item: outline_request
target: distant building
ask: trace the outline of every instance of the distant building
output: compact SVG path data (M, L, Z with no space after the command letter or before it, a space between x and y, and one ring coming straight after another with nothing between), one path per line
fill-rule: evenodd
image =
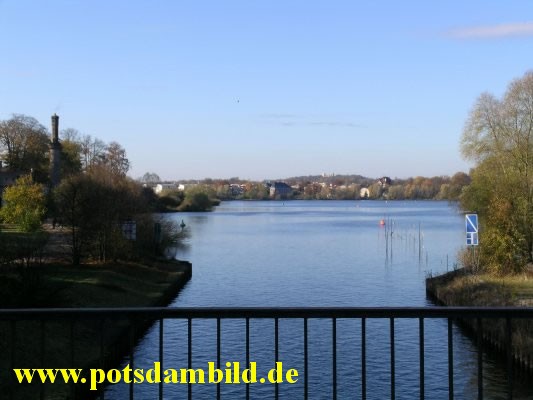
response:
M164 191L169 190L179 190L178 186L174 183L160 183L156 185L155 186L153 189L156 194L160 194Z
M361 188L360 191L360 198L368 198L370 197L370 193L368 188Z
M280 198L285 198L289 195L292 194L293 190L289 185L283 182L275 182L271 184L269 189L270 193L270 197L273 198L279 197Z
M230 184L229 186L229 190L231 194L231 195L236 196L242 195L245 191L245 185L241 184Z
M381 187L384 188L391 185L392 184L392 180L388 177L383 177L379 179L378 180L378 185L379 183Z

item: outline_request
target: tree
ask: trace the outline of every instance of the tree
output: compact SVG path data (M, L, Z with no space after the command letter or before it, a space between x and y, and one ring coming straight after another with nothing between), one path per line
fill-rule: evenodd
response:
M111 142L106 148L103 159L105 164L110 168L113 173L117 175L125 176L130 168L130 163L126 155L126 151L119 143L115 142Z
M81 150L81 158L82 166L83 170L87 170L93 165L102 162L104 155L106 147L105 143L97 138L93 138L89 135L84 135L79 142Z
M158 174L154 173L147 172L139 179L141 183L154 184L162 181Z
M462 192L463 188L469 185L471 181L470 176L462 172L458 172L452 176L452 178L447 181L442 183L440 187L439 192L436 197L436 199L441 200L446 200L455 201L459 200L460 196Z
M60 184L54 191L54 202L57 215L64 224L70 227L71 231L70 244L72 259L72 263L77 266L80 262L84 247L88 245L90 234L90 225L92 213L91 206L91 193L93 193L93 186L91 181L87 175L80 174L66 179L63 179Z
M247 185L246 190L243 196L247 199L258 200L264 200L269 198L269 189L262 183L255 183L253 184L251 183Z
M48 173L49 163L47 158L49 146L49 139L46 128L38 122L35 118L20 114L15 114L8 120L0 122L0 153L8 163L10 168L28 173L32 170L34 171L34 177L39 181L45 181Z
M81 172L82 168L81 157L82 150L81 143L81 136L78 130L72 128L68 128L60 131L61 145L61 161L60 165L61 169L61 177L66 177Z
M375 199L377 199L381 197L383 193L383 187L377 182L376 182L369 186L369 188L370 198Z
M403 200L405 197L405 189L403 185L402 185L396 184L398 185L393 185L388 188L388 198L392 200Z
M461 188L470 184L471 180L469 175L463 172L457 172L457 173L453 175L449 183L453 186L459 187Z
M7 223L16 224L23 232L36 232L40 227L46 211L45 204L46 200L44 192L44 187L40 184L33 182L32 177L28 175L18 179L13 186L6 188L3 197L5 203L0 210L0 217Z
M210 211L213 204L211 200L216 195L211 188L204 186L194 186L186 190L184 199L179 208L182 211Z
M528 72L521 78L511 82L501 101L488 93L481 94L474 106L464 129L461 144L462 153L464 157L477 163L471 174L472 182L462 193L461 202L464 209L478 211L482 228L480 235L481 261L488 269L502 273L520 270L533 259L533 72Z
M75 175L65 179L61 183L54 191L55 208L58 218L71 229L71 238L70 242L73 264L79 264L83 255L88 253L100 261L105 261L110 258L116 258L120 250L124 248L124 239L121 233L121 224L138 214L150 211L145 197L142 193L142 187L136 183L125 177L113 175L112 170L107 170L103 167L93 167L89 173Z
M104 164L93 165L87 172L65 178L54 190L53 196L57 216L70 230L70 244L73 264L79 264L83 258L90 258L102 261L121 258L128 259L163 253L167 245L175 246L182 236L176 226L158 219L152 213L159 210L160 204L156 196L150 188L144 188L138 183L118 173ZM125 221L135 221L137 236L135 243L125 238L122 232L122 227ZM161 235L155 236L153 226L157 222L161 228Z

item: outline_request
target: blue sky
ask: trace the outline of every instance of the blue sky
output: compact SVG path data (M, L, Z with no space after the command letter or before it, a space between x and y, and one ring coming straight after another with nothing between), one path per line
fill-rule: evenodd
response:
M61 128L72 127L108 142L117 141L125 147L132 164L131 176L138 177L149 171L158 173L163 179L216 178L272 179L298 175L329 173L395 177L447 175L470 168L460 157L459 142L464 122L477 97L485 90L501 96L509 82L533 68L533 2L529 1L309 1L290 0L278 1L144 1L0 0L0 119L8 119L13 112L31 115L48 127L51 113L58 112Z

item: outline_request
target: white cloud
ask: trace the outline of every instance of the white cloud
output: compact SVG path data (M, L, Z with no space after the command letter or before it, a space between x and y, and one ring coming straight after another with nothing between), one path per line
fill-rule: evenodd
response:
M514 23L502 24L486 26L477 26L458 28L447 32L446 36L447 36L459 39L486 39L491 38L514 37L522 37L533 36L533 22L518 22Z

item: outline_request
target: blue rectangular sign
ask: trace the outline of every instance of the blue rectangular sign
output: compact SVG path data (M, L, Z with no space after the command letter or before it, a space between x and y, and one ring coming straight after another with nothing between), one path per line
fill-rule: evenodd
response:
M469 245L477 246L479 244L478 237L478 233L476 232L468 232L466 238L466 244Z
M466 228L466 232L473 232L477 233L478 231L478 218L477 214L466 214L465 216Z
M476 246L479 244L478 233L478 214L465 214L466 236L466 244Z

